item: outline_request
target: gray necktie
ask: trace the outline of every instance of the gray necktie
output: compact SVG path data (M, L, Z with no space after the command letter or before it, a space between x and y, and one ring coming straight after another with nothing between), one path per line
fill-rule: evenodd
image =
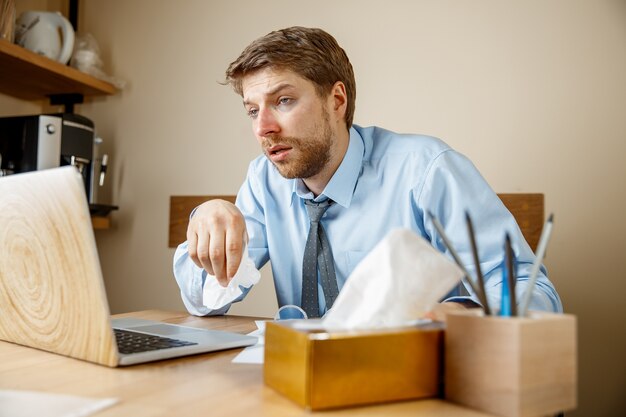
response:
M301 304L308 317L320 317L318 298L318 278L317 271L319 267L321 281L326 303L326 309L331 308L339 292L337 284L334 266L334 261L328 240L324 229L319 220L332 202L329 200L317 203L312 200L304 200L305 205L310 219L310 228L304 252L302 280L302 295Z

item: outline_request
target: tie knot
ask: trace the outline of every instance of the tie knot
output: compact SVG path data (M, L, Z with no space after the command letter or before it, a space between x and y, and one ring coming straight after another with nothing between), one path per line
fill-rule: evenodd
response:
M312 200L304 200L305 205L310 219L313 222L318 222L322 216L332 203L333 202L329 199L319 202L315 202Z

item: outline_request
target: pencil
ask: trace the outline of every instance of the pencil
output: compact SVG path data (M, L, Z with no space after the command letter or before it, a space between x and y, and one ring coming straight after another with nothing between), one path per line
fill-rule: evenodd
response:
M454 260L457 264L462 270L465 275L466 279L472 290L476 294L480 297L479 292L474 283L473 283L467 270L461 261L456 251L449 240L441 224L433 214L429 210L427 213L434 225L437 231L440 235L445 245L450 252Z
M548 243L550 238L553 225L553 214L550 215L545 224L540 237L535 260L532 266L531 273L529 277L528 284L520 307L519 316L526 316L535 284L537 279L538 273L543 261Z
M468 211L466 211L465 214L468 233L470 240L471 246L474 262L476 266L476 279L478 283L478 287L480 291L478 294L478 296L482 303L484 308L485 314L491 315L491 311L489 306L484 283L484 277L482 273L475 236L473 225Z

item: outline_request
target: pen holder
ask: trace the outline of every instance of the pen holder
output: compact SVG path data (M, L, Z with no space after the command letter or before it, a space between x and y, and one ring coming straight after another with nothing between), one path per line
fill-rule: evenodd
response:
M577 372L576 317L571 315L530 312L530 317L513 317L485 316L469 312L448 315L445 337L445 395L448 400L483 411L505 417L531 417L551 415L576 407Z

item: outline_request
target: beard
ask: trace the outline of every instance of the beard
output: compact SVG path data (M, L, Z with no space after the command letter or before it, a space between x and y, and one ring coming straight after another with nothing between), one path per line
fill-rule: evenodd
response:
M331 149L334 139L330 124L328 112L324 110L324 116L321 124L315 125L313 136L303 137L290 137L275 135L269 136L263 139L261 144L266 156L273 164L284 178L290 179L299 178L304 179L312 177L320 173L330 160L331 154ZM292 148L293 157L286 161L275 162L269 157L267 149L278 144L287 146Z

